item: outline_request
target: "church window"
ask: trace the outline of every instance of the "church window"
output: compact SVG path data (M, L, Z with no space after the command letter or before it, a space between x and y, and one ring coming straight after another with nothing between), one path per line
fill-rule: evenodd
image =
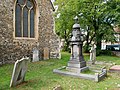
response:
M35 38L35 6L33 0L18 0L16 1L15 12L15 37L32 38Z

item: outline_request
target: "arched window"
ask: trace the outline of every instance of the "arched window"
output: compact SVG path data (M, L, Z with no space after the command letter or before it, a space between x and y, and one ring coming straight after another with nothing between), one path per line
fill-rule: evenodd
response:
M32 38L35 38L35 6L33 0L18 0L16 1L15 12L15 37Z

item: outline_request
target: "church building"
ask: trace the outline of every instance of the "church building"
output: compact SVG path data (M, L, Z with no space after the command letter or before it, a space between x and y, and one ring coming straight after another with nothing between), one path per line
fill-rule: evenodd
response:
M11 63L25 56L29 57L32 59L33 50L36 48L38 51L39 49L39 56L40 60L44 59L45 57L52 58L58 58L60 53L59 48L60 42L59 38L56 34L54 30L54 21L53 14L54 8L52 2L49 0L1 0L0 3L0 62L9 63Z

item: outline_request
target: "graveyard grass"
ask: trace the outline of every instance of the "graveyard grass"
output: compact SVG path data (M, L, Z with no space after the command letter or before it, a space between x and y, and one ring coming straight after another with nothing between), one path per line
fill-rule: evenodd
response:
M65 52L62 52L62 58L59 60L55 59L40 61L39 62L29 63L28 68L28 70L26 74L25 82L23 84L19 85L18 86L13 88L9 88L9 86L13 69L13 64L8 65L4 65L0 67L0 90L34 90L53 90L54 87L60 85L63 89L64 90L119 90L120 84L120 74L116 73L108 73L108 77L106 78L102 81L98 83L94 82L94 81L77 78L70 77L68 76L64 76L56 74L53 73L52 70L58 68L62 66L66 66L70 56L70 54ZM112 62L119 64L120 64L120 59L119 57L109 56L101 56L97 57L98 62L99 61ZM89 60L89 54L88 56L87 54L83 56L85 56L85 60Z

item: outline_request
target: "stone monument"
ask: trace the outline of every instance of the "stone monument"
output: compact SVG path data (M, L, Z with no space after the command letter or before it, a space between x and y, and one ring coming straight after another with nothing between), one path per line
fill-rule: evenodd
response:
M40 61L39 60L39 50L36 48L34 48L33 51L33 58L32 62Z
M93 64L95 64L96 58L96 46L94 42L93 41L91 45L90 56L90 62Z
M88 79L93 80L97 82L98 82L103 79L107 76L107 70L105 69L100 70L98 71L99 70L95 70L92 72L95 72L95 74L94 75L89 73L90 74L84 74L80 72L90 69L86 66L86 61L85 61L82 53L82 49L84 36L81 32L80 30L80 26L77 22L78 21L78 17L75 18L76 22L74 25L73 24L73 28L70 40L71 52L71 56L67 66L62 66L61 68L55 69L54 68L53 72L58 74L63 75L74 77ZM97 75L96 73L96 71L97 71Z
M21 60L17 60L15 63L12 76L10 84L10 87L13 87L23 82L24 82L25 78L25 75L26 73L29 60L29 58L22 58Z
M69 61L68 64L67 68L66 69L70 71L72 71L78 73L79 73L85 70L88 70L88 67L86 65L86 61L85 61L82 53L83 39L83 34L82 36L80 29L80 25L76 22L78 21L78 17L76 17L75 20L76 21L74 25L73 26L72 35L70 39L71 52L71 56Z

